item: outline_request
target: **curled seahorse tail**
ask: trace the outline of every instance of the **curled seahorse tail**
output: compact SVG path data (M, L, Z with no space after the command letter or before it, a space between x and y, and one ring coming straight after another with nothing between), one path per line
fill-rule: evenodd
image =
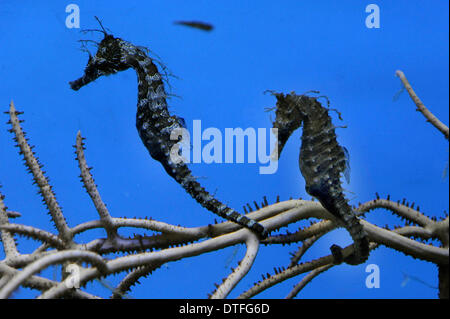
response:
M343 260L346 263L352 265L357 265L363 263L368 259L369 253L369 241L366 233L363 227L358 218L351 208L347 203L347 202L342 194L341 196L337 196L338 200L334 204L332 207L324 207L328 210L340 220L343 225L347 230L352 238L354 242L354 252L349 256ZM336 249L337 245L334 245ZM331 250L333 251L333 247Z
M236 223L253 231L258 234L261 238L266 238L268 234L267 230L259 223L243 215L232 209L215 198L207 191L200 184L192 174L191 170L184 163L178 164L164 162L163 165L167 173L177 181L191 197L195 199L200 205L219 216Z
M350 220L345 221L346 225L345 225L354 242L354 251L351 255L344 259L344 262L351 265L357 265L363 263L368 259L369 253L369 241L363 227L356 216L352 216Z

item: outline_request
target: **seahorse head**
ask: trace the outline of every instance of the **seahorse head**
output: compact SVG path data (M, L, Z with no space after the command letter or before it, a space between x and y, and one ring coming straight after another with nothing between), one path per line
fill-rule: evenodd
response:
M89 53L89 59L84 71L84 75L78 79L69 83L73 90L78 90L83 86L91 82L104 75L110 75L127 69L131 67L129 59L131 56L142 53L140 49L130 43L119 38L117 38L110 34L105 33L103 40L97 44L98 49L95 55L93 56Z
M280 156L283 149L287 141L294 131L298 129L302 124L306 114L298 105L298 96L293 92L289 94L278 93L273 91L267 91L276 97L277 101L276 105L275 110L276 117L272 124L274 128L278 129L278 157Z

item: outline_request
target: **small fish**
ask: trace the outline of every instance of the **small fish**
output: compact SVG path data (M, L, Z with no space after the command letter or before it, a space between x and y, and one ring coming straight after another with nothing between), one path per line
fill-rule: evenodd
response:
M196 21L175 21L174 24L187 26L190 27L199 29L205 31L210 31L214 28L212 24Z

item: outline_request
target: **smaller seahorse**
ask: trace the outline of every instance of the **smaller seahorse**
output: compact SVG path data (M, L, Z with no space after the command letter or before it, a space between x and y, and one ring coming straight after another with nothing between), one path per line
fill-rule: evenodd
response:
M306 183L306 192L319 200L323 207L338 219L349 232L354 241L354 253L344 260L346 263L354 265L362 263L369 257L369 244L367 235L344 195L341 183L341 174L345 175L348 168L348 154L346 149L337 143L335 128L328 113L328 109L322 106L316 98L305 95L297 95L294 91L290 94L272 93L277 99L276 110L276 118L273 124L273 128L278 128L279 139L278 154L280 154L285 144L294 131L303 125L302 139L299 158L299 166ZM333 245L331 249L336 261L340 263L341 250L339 246Z
M107 33L102 27L104 36L103 40L97 44L98 48L97 53L93 56L89 55L89 59L83 76L70 83L72 89L77 90L100 77L109 75L132 68L136 71L138 79L138 100L136 120L136 126L140 137L152 158L160 162L168 174L174 179L201 205L212 212L226 219L237 223L255 232L262 238L267 237L267 232L262 225L228 207L216 199L200 185L184 162L174 163L171 159L170 152L178 141L170 138L172 131L183 127L183 119L169 113L163 79L152 59L146 53L144 49Z

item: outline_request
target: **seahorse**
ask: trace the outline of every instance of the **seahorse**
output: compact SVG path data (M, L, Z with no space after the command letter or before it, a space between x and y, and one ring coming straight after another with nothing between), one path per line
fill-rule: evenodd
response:
M305 188L307 193L319 200L323 207L336 217L349 232L354 242L354 253L344 260L348 264L355 265L365 262L369 255L369 243L367 235L344 194L341 182L341 173L345 176L348 168L348 151L338 143L333 124L327 108L321 105L317 98L305 95L298 95L293 92L286 94L271 92L277 98L276 109L276 117L272 127L279 129L278 152L278 157L288 139L297 128L303 126L299 159L299 167L306 183ZM334 244L331 248L336 262L340 262L341 248Z
M169 113L163 79L151 57L148 56L145 49L107 33L102 25L102 30L95 30L103 32L104 36L101 42L97 44L98 49L94 57L89 53L89 59L83 75L78 79L69 83L73 90L77 90L100 77L109 75L132 68L136 71L138 79L138 98L136 120L137 130L142 141L152 158L160 162L169 176L179 183L197 202L210 211L226 219L239 224L255 232L262 238L267 237L268 233L262 225L230 208L215 198L199 184L189 168L184 162L174 163L171 159L170 152L178 140L172 140L170 136L172 131L183 127L183 120L179 117Z

